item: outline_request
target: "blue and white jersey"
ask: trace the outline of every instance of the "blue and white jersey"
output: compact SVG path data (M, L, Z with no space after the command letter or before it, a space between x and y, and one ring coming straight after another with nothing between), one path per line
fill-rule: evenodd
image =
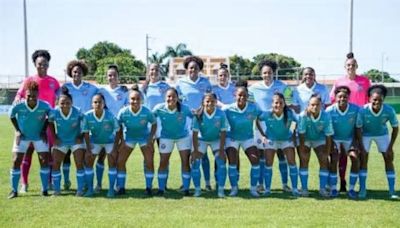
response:
M304 112L301 113L299 119L298 133L301 134L305 134L305 140L308 141L316 141L325 140L326 136L332 136L334 133L331 118L329 114L322 110L321 109L319 116L315 118L311 115L312 114L308 115Z
M143 141L147 140L150 134L149 127L148 129L148 124L152 124L156 123L155 118L151 111L146 107L142 106L136 113L133 112L130 106L128 106L121 109L117 117L119 124L123 126L124 134L124 138L127 142L136 141Z
M169 109L167 104L163 103L155 106L153 112L155 116L160 119L161 125L161 138L168 139L178 139L186 137L189 133L186 124L187 118L191 118L193 117L192 113L186 105L181 105L181 109L179 112L177 109L171 110Z
M188 77L179 79L176 85L176 88L178 92L179 96L179 97L184 105L188 106L190 110L198 109L201 105L202 100L205 93L207 92L211 92L212 87L208 79L202 76L198 76L197 80L194 82Z
M199 139L203 141L207 141L208 142L218 140L220 139L220 133L223 131L227 131L228 127L226 118L225 113L221 110L217 108L216 108L212 114L210 116L205 110L203 113L202 118L200 121L195 115L193 118L193 125L192 130L198 132L199 132Z
M351 103L349 103L345 111L343 112L340 110L337 103L335 103L327 108L326 111L331 116L334 132L333 139L338 140L346 140L344 141L352 140L354 136L355 132L356 122L359 109L360 108L356 105Z
M229 84L225 87L222 86L218 84L219 85L214 85L212 88L213 93L216 95L218 100L222 103L226 105L228 105L234 103L235 103L235 94L236 88L234 84L232 83L227 83Z
M116 133L120 128L118 123L116 119L112 113L106 109L104 109L101 118L96 117L94 109L86 112L83 119L82 130L83 133L90 133L90 137L91 143L98 144L107 144L114 143L114 138L115 140Z
M254 122L262 113L256 104L248 102L242 111L239 107L238 107L236 103L229 105L224 109L230 128L231 129L227 132L227 136L232 139L240 141L245 140L251 139L254 135L253 130L253 126Z
M383 103L381 110L377 113L373 112L370 102L362 107L359 111L356 123L356 128L362 128L362 132L363 136L382 136L388 134L387 122L391 122L390 123L392 127L398 127L398 121L394 109L389 105Z
M17 104L10 109L9 116L11 118L16 118L20 130L22 134L22 140L30 140L34 141L41 140L40 136L51 108L47 102L39 100L37 100L37 105L33 108L29 108L27 101Z
M288 85L285 84L279 80L274 80L270 86L266 86L263 80L256 83L249 87L249 99L252 100L257 103L260 109L265 112L266 111L270 110L272 106L272 99L275 92L278 92L283 94Z
M54 124L55 130L57 137L61 142L62 146L71 146L76 144L76 140L81 134L81 123L83 119L83 115L78 108L72 106L67 116L63 114L60 107L57 107L49 113L49 122L52 122Z
M263 112L260 117L259 116L260 121L264 121L266 125L268 130L265 132L268 139L274 141L284 141L291 140L291 138L293 134L292 130L290 129L292 122L297 122L296 116L293 112L293 111L289 109L287 113L287 115L286 120L285 120L283 112L279 117L271 111Z
M292 100L293 105L300 106L300 112L303 112L307 107L310 99L313 94L318 94L321 98L322 103L323 105L323 109L331 103L329 97L329 93L325 85L315 82L313 86L310 88L304 83L303 83L296 87L297 88L293 90L293 102Z
M112 89L108 86L104 88L101 88L99 92L104 95L106 105L109 111L116 117L118 113L121 108L129 104L129 93L128 89L124 86L119 86L114 89Z
M142 90L142 93L145 94L145 105L148 109L153 110L153 109L157 104L164 103L166 91L170 88L170 85L163 81L159 81L155 83L149 83L146 89L147 90Z
M91 106L93 96L98 93L99 89L95 86L87 82L82 82L79 86L75 86L72 82L68 82L63 85L63 86L67 87L69 93L72 97L73 101L73 105L79 109L83 114L93 108Z

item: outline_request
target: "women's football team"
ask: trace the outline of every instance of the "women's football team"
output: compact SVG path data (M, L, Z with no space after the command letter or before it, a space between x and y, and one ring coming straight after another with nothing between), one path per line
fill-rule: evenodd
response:
M245 81L231 82L227 65L222 63L217 75L217 84L213 87L205 76L200 75L203 65L202 60L195 56L186 57L184 65L188 75L172 86L161 80L158 64L151 64L148 69L147 79L141 87L135 85L130 89L119 84L119 73L117 65L110 65L107 71L108 87L100 88L82 80L89 69L84 62L75 60L68 63L67 72L73 81L59 87L57 83L51 86L47 82L55 79L47 74L51 54L44 50L37 50L32 57L38 73L25 80L10 111L10 118L15 130L15 138L12 150L13 160L10 176L12 189L8 198L18 197L19 176L23 176L21 192L27 192L29 167L24 166L25 160L29 160L34 149L39 157L42 195L47 196L50 188L54 190L53 196L61 195L61 177L64 177L64 189L68 190L72 186L69 178L70 154L73 154L76 167L77 196L91 197L102 188L102 178L104 170L104 161L107 157L109 183L107 197L125 194L127 171L126 163L137 144L143 155L145 194L153 196L153 179L157 175L158 185L157 195L166 195L170 157L176 144L181 160L182 193L189 197L190 182L193 180L195 198L201 196L201 167L205 178L206 190L211 190L210 179L210 166L207 152L209 147L215 158L215 178L217 197L225 197L225 181L229 180L231 186L229 196L237 196L239 189L239 152L241 147L250 162L250 193L252 197L269 196L271 191L274 157L278 156L283 190L290 193L295 197L309 197L308 182L308 168L312 148L319 162L319 193L321 197L337 197L338 167L340 156L349 157L351 162L348 197L364 199L368 195L366 186L368 153L374 140L384 160L390 198L397 199L395 191L395 174L393 162L393 148L398 132L398 122L394 109L383 103L388 90L382 85L373 85L365 90L366 104L360 106L352 102L353 86L335 85L330 98L327 88L316 81L315 69L308 67L302 70L302 83L294 89L292 95L287 96L287 85L273 78L278 64L272 61L263 61L259 64L262 80L249 87ZM345 63L346 71L355 73L357 63L351 53ZM158 147L160 162L157 171L154 165L155 142ZM388 121L392 127L391 136L387 126ZM358 193L355 188L358 179L360 187ZM296 151L299 158L299 167L296 162ZM57 96L57 107L52 104ZM299 176L301 187L297 188ZM287 185L289 175L291 186Z

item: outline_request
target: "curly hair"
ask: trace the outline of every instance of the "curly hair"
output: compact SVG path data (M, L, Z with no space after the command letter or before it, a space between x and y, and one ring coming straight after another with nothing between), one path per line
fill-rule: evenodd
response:
M387 94L387 89L384 85L380 84L375 85L371 86L368 90L368 97L370 97L373 95L371 94L377 93L383 96L383 98L385 98Z
M202 59L196 56L189 56L187 57L186 57L183 64L185 69L187 70L188 68L188 66L190 62L194 62L198 64L199 70L202 70L204 65L204 63Z
M32 59L33 63L35 63L37 58L39 57L43 57L44 58L48 61L50 61L51 57L49 52L46 50L36 50L32 55Z
M83 76L87 75L88 71L88 67L86 63L82 60L71 60L67 65L67 69L66 69L68 77L72 77L72 69L76 66L80 67L82 71L83 75Z
M258 65L260 73L261 72L263 67L266 66L270 67L271 68L273 72L275 72L278 66L276 62L274 61L268 60L265 60L261 61Z

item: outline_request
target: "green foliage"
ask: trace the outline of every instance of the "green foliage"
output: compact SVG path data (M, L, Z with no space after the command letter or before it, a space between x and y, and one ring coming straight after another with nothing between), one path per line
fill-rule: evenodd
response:
M83 48L79 49L76 55L78 59L82 59L86 61L89 66L89 70L88 75L96 75L96 80L100 83L105 83L105 75L108 64L117 64L119 68L120 76L121 83L130 83L136 81L137 77L134 76L141 76L145 74L145 64L139 60L136 59L134 55L132 55L129 49L124 49L113 43L106 41L95 43L95 45L92 48L88 49Z
M252 74L255 75L260 75L260 72L258 64L262 61L267 60L273 61L277 62L278 66L277 73L279 76L283 76L288 78L292 78L294 76L298 73L297 69L302 65L294 59L294 58L279 54L275 53L269 53L267 54L260 54L254 57L253 58L254 66L252 69Z
M165 59L167 58L164 54L160 54L157 52L152 54L151 54L148 59L150 64L154 63L159 65L160 69L160 74L163 76L167 75L167 67L165 63Z
M397 80L391 77L388 72L383 72L376 69L371 69L364 73L372 82L382 82L382 75L383 77L383 82L397 82Z
M163 62L163 64L159 66L163 66L163 70L167 73L169 72L169 63L171 58L178 57L183 57L193 55L192 51L190 51L185 43L180 43L174 47L170 46L167 46L165 52L159 56L162 58Z
M230 57L229 58L231 74L232 75L244 75L248 76L252 75L252 68L254 67L254 63L250 60L242 57L242 56L235 55Z

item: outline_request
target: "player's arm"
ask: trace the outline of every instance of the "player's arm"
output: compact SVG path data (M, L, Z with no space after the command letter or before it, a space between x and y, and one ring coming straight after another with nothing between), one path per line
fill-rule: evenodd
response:
M388 147L387 152L393 152L393 146L398 135L398 127L393 127L392 130L390 143Z

